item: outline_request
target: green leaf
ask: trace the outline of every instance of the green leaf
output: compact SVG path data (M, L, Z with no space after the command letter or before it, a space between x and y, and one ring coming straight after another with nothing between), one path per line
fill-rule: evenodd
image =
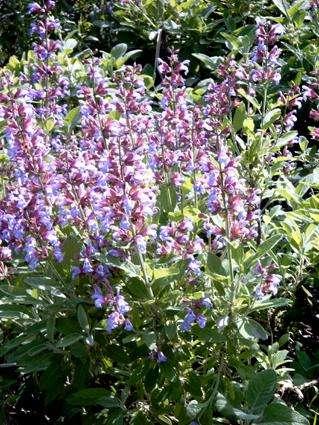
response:
M233 420L234 416L238 419L249 422L258 419L258 417L260 416L249 413L247 413L237 408L233 407L233 406L222 393L218 393L216 397L216 401L215 404L216 410L222 414L225 417Z
M47 369L50 365L52 360L52 354L50 353L41 353L41 354L33 358L28 358L27 361L23 362L22 366L22 371L24 374L43 371Z
M63 49L63 51L67 51L72 52L77 45L78 43L76 39L70 38L64 42Z
M137 50L132 50L124 54L125 55L120 57L115 61L115 65L118 69L119 68L126 63L129 59L134 58L134 59L143 51L141 50L135 49Z
M267 310L273 308L285 307L291 305L292 301L286 298L273 298L273 299L257 301L255 301L251 309L249 310L254 311L258 311Z
M64 265L70 265L71 261L76 259L79 254L82 247L82 244L79 238L77 238L73 235L70 235L64 240L63 245L63 251L64 255L63 262Z
M55 125L55 121L53 119L49 118L50 119L45 120L44 125L44 130L48 133L50 133L53 129Z
M273 2L282 13L286 16L287 16L287 10L289 6L288 5L285 0L272 0Z
M212 57L210 57L204 54L198 53L193 53L192 56L193 56L201 62L209 69L213 71L217 69L222 60L222 57L218 56Z
M277 403L279 402L274 402L265 408L264 413L259 425L309 425L308 419L303 416L299 413L295 411L291 408L283 404Z
M237 91L239 95L243 97L245 99L250 103L258 110L260 109L260 105L256 100L256 99L248 94L247 94L243 88L239 88Z
M140 272L139 267L138 267L128 260L123 261L117 257L107 256L105 260L106 265L115 267L122 271L129 277L134 277L139 278L140 276Z
M268 334L265 330L259 323L254 320L249 318L244 318L246 319L238 319L237 322L238 329L240 334L246 339L260 339L265 340L268 338Z
M157 382L159 375L159 367L157 366L154 367L156 368L149 368L146 373L144 379L144 383L146 392L149 393L156 387Z
M0 306L0 318L11 319L26 319L30 318L31 313L26 306L17 306L9 304L8 305L2 304Z
M113 47L110 53L113 58L117 59L124 55L126 53L127 49L127 44L123 43L121 43Z
M79 120L80 118L80 107L75 107L69 111L65 118L65 123L66 123L69 130L73 128Z
M171 19L168 19L163 22L163 26L166 31L173 33L180 28L180 25L176 23L176 22Z
M248 403L250 407L250 412L255 413L261 413L267 405L273 398L276 389L277 379L276 374L274 370L269 369L260 372L254 375L249 382L247 390L246 397Z
M262 129L266 129L270 127L281 115L281 110L278 108L272 110L267 112L262 122L261 127Z
M55 327L55 323L56 319L53 315L48 318L46 327L47 333L47 338L52 342L54 339Z
M208 253L207 258L207 269L210 275L211 274L215 274L223 276L228 276L227 272L224 268L222 264L221 259L216 255L212 253Z
M240 48L239 43L238 37L231 34L226 33L224 32L220 32L221 36L225 38L227 47L231 50L231 49L236 51Z
M289 131L278 138L277 142L276 143L276 147L280 147L284 146L290 141L294 139L298 134L298 132L293 130L294 131Z
M176 192L173 186L171 185L163 185L160 190L159 201L159 206L160 208L164 213L173 212L176 206L177 202L177 197Z
M161 294L164 289L170 288L170 284L175 281L181 276L184 271L185 267L183 262L178 262L168 267L154 268L152 269L153 275L153 281L152 286L155 294Z
M126 287L129 293L137 300L147 299L148 298L148 294L144 284L140 279L136 278L130 278L128 282Z
M186 407L187 414L189 418L194 419L195 419L198 414L199 414L203 407L197 400L191 400Z
M88 317L84 308L83 305L79 304L77 308L77 315L78 321L82 330L83 330L88 334L90 330L90 326L89 324Z
M282 238L282 236L277 234L272 236L267 239L260 245L259 246L256 252L256 253L249 257L248 258L245 262L245 267L246 269L250 269L255 262L266 254L268 255L271 250L277 245Z
M143 332L141 335L142 339L149 349L154 349L156 346L157 341L155 332L151 331L153 332Z
M75 406L89 406L100 405L106 408L110 408L122 406L121 405L120 401L111 394L111 392L102 388L87 388L74 393L69 395L66 400L68 404Z
M20 67L20 62L16 56L14 55L12 56L11 56L8 62L7 66L10 70L15 71L19 69Z
M242 126L245 133L251 133L253 132L255 127L254 120L250 117L246 117L243 121Z
M69 346L75 343L81 339L82 339L83 336L81 334L77 333L72 333L68 335L59 340L56 344L56 347L59 348L64 348Z
M25 283L30 286L39 290L48 292L52 295L61 298L66 298L66 296L57 288L51 285L52 282L53 284L53 279L48 276L29 276L25 278Z
M239 131L242 128L244 120L245 120L246 116L246 109L244 103L240 103L240 105L236 108L235 113L233 119L233 128L235 132Z
M154 85L154 78L153 80L152 76L145 74L143 74L142 77L144 81L144 84L147 89L151 89Z
M172 422L168 416L164 415L159 415L158 418L161 422L168 425L172 425Z

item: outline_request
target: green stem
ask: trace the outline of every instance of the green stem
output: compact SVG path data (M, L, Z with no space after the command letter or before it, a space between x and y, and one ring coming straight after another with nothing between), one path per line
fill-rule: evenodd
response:
M141 268L144 280L145 285L148 293L151 298L155 298L146 272L144 259L142 255L137 246L136 245L136 250ZM125 106L125 110L126 122L129 129L129 134L133 148L135 141L134 139L130 121L126 106L126 103ZM126 186L125 179L123 173L121 150L120 141L119 143L119 153L120 171L122 180L124 183L124 194L126 194ZM131 227L134 239L136 235L135 228L134 224L132 222L130 217L128 217Z
M232 256L230 242L230 226L228 210L227 206L226 195L224 189L224 179L223 172L220 165L221 186L222 192L223 207L225 214L225 230L227 242L227 255L229 271L229 280L231 293L230 296L229 315L231 320L233 312L233 305L235 298L237 290L235 282L232 261Z
M263 96L262 107L262 124L263 122L265 117L267 104L267 100L269 84L268 81L265 85Z
M163 29L161 27L158 31L157 36L156 49L155 53L154 68L153 76L154 80L154 85L155 83L157 66L158 66L158 61L160 54L160 50L161 46Z
M150 283L146 272L144 259L141 253L138 249L136 249L138 256L139 260L143 276L145 283L146 288L149 296L151 297L149 298L154 298L154 294Z

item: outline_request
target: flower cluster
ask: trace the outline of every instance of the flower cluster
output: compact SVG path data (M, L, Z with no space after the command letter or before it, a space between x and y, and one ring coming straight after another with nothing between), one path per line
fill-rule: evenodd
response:
M254 270L254 274L260 279L260 283L256 286L254 294L257 299L260 299L267 295L276 295L278 291L278 287L281 280L281 277L278 275L273 273L276 267L272 264L263 267L259 261Z
M300 88L298 86L294 86L286 93L280 92L279 99L284 107L286 112L284 118L284 124L285 130L291 130L294 126L297 120L297 110L301 107L302 103L302 97L300 92Z
M121 327L130 332L134 328L128 317L130 307L124 298L125 282L114 289L112 279L112 267L107 266L105 258L114 257L121 261L131 261L140 267L146 287L150 287L145 261L185 261L186 271L186 290L191 291L202 283L203 265L202 258L210 251L222 252L230 241L244 243L257 237L257 224L259 217L260 193L245 178L240 165L240 157L229 148L228 139L232 133L227 122L238 102L236 90L244 78L255 82L276 81L279 51L274 44L282 32L281 26L259 22L257 31L258 45L255 52L255 67L250 75L232 60L224 61L217 70L219 80L211 83L199 101L195 102L188 94L185 81L188 62L180 62L174 51L167 62L159 61L159 71L163 79L158 89L159 100L153 108L154 100L148 94L140 66L124 66L111 73L105 64L105 58L92 57L72 62L69 70L61 65L60 42L53 38L60 25L50 14L55 2L46 0L43 6L31 2L28 10L36 16L30 32L40 40L34 44L34 58L17 78L5 71L0 80L0 119L4 121L6 152L14 167L4 196L0 201L0 237L3 242L0 252L0 265L10 259L11 252L21 254L32 270L44 260L62 262L64 258L63 245L71 231L77 236L81 246L72 266L72 277L90 276L94 286L92 298L96 308L107 310L106 326L108 333ZM189 302L181 330L187 331L196 323L203 329L207 320L201 310L213 307L209 297ZM276 280L267 267L261 274L265 280L258 288L258 294L275 293ZM160 363L167 358L159 349L152 356ZM195 211L191 218L184 214L186 205ZM286 105L288 109L299 105L291 97ZM161 205L165 192L169 201L169 207ZM175 204L181 205L180 211L174 216Z
M257 23L257 28L256 35L258 44L253 53L252 60L255 64L255 68L252 72L251 77L254 82L267 82L272 81L276 83L279 83L281 77L280 70L280 65L279 58L281 51L275 44L280 36L284 33L284 27L280 24L271 25L266 21L258 18Z
M104 295L100 287L96 285L93 292L92 297L96 308L100 309L106 306L112 309L112 313L110 313L107 319L107 324L106 328L109 333L118 327L123 325L126 331L133 331L133 326L130 320L126 317L131 308L130 307L118 290L115 296L111 288L109 290L108 294Z
M191 302L187 309L187 313L180 327L183 332L189 331L194 323L197 323L200 328L205 328L207 320L205 316L201 312L202 308L211 309L212 307L212 303L209 297L202 298L204 299Z
M308 84L303 86L303 95L304 99L316 104L317 108L311 110L309 115L311 119L318 123L319 119L319 109L318 111L319 105L319 71L317 70L312 73L312 76ZM319 127L310 127L310 133L313 139L317 141L319 140Z
M259 190L246 187L245 181L240 177L235 159L229 153L224 145L220 144L217 154L218 167L212 168L209 174L209 185L210 191L208 199L208 209L213 215L219 213L225 219L219 224L214 224L207 220L205 224L208 238L214 237L212 245L214 249L219 249L223 247L225 243L225 235L229 240L240 239L254 239L257 235L257 219L259 215Z

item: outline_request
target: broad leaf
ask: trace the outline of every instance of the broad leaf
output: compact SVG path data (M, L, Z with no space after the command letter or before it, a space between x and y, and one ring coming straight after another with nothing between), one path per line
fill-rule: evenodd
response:
M267 405L273 398L275 392L277 380L276 374L274 370L265 370L254 375L249 382L246 395L247 402L250 407L250 412L255 413L261 413Z
M309 421L303 416L289 407L285 405L278 403L271 403L265 410L262 418L260 422L257 423L260 425L309 425Z

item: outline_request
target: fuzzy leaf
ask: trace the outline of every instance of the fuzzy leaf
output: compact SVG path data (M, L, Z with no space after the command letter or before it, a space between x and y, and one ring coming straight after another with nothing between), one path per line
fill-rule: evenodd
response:
M278 403L272 403L266 407L262 419L259 423L259 425L309 425L309 421L303 416L299 413L293 410L289 407L285 405Z
M255 413L261 413L263 410L272 399L274 395L276 387L277 379L275 371L271 370L264 370L254 375L249 382L247 390L246 398L248 403L250 407L250 412Z

